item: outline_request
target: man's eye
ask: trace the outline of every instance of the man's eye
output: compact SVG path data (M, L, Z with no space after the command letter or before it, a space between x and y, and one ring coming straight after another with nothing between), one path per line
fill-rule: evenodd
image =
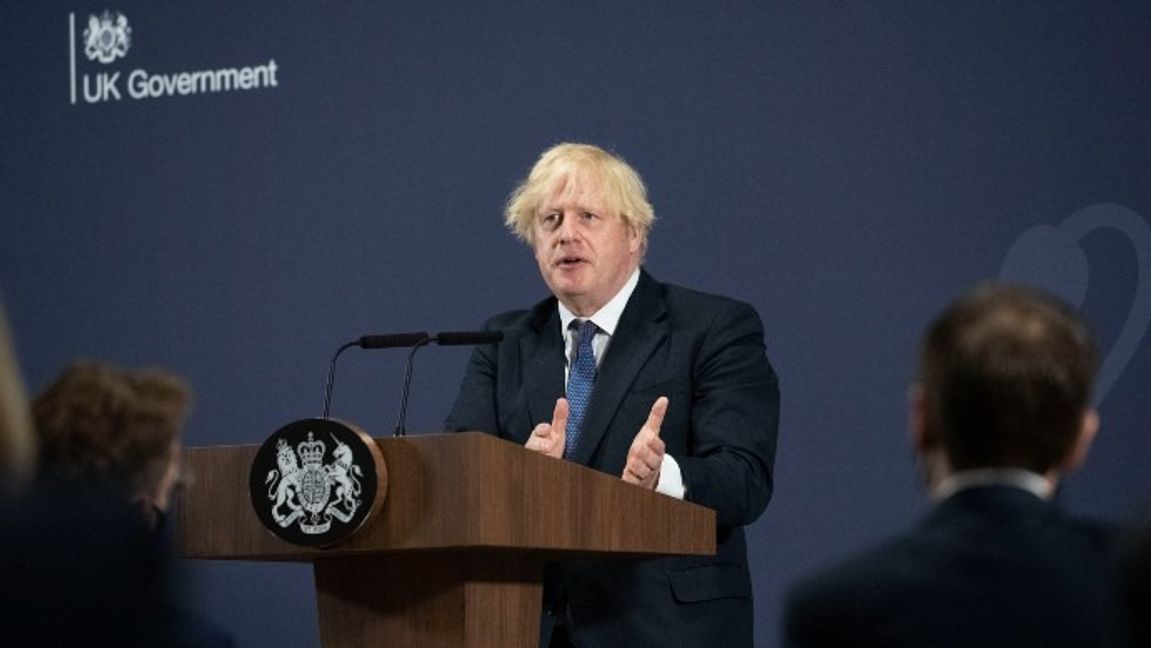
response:
M599 218L599 216L592 212L583 212L582 216L584 220L594 220Z
M542 225L548 228L552 228L556 226L560 221L560 217L558 213L552 212L554 213L548 213L542 216L540 220Z

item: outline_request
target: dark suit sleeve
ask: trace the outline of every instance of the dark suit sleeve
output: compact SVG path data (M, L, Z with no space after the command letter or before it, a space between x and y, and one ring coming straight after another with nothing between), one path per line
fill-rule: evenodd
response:
M445 430L450 431L480 431L499 435L496 390L498 369L497 352L497 345L489 344L476 346L472 351L458 395L451 412L445 422ZM492 330L494 324L490 321L484 325L484 330Z
M746 525L754 521L765 509L771 497L779 412L778 380L765 354L763 326L757 313L746 303L728 301L713 317L701 341L693 365L693 386L689 456L672 456L680 465L686 488L686 499L714 509L720 526Z

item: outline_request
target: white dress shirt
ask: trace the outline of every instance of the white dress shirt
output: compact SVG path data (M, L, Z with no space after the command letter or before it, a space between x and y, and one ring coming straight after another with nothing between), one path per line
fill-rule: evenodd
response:
M587 318L597 326L598 330L592 342L597 369L602 363L623 312L639 280L640 272L637 268L617 294L599 310ZM682 500L686 489L678 463L666 452L663 457L656 491ZM578 343L578 332L570 327L572 321L579 319L560 301L558 307L565 344L565 386L568 379Z
M942 479L933 490L931 496L933 501L941 501L965 489L987 486L1012 486L1032 493L1041 499L1051 500L1055 488L1051 481L1039 474L1020 468L986 468L966 470L954 473Z

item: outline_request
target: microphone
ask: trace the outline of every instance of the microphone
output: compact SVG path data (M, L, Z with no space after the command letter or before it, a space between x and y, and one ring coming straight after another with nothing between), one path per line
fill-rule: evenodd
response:
M431 339L441 346L470 345L477 345L497 343L502 340L504 334L500 331L471 331L467 332L439 332Z
M500 342L503 337L503 331L463 331L461 332L440 332L434 335L423 332L388 334L364 335L357 340L346 343L337 349L331 360L325 390L325 395L322 418L328 419L332 394L336 364L339 357L346 349L357 346L363 349L376 349L406 347L411 348L406 365L400 412L395 433L397 437L406 435L405 424L407 404L409 399L410 385L415 352L420 348L433 342L441 346L459 346L493 344Z
M364 335L357 340L346 343L337 349L331 360L325 390L325 395L322 418L328 420L337 358L348 348L358 346L364 349L374 349L400 347L407 347L425 344L430 338L426 332L390 334L378 335Z
M409 347L421 344L430 336L425 332L417 332L415 333L383 334L384 335L364 335L359 338L358 345L364 349L376 349L398 347Z
M442 346L494 344L502 340L503 336L502 331L472 331L470 332L441 332L412 346L407 363L403 388L401 406L397 425L394 436L401 437L406 435L405 423L407 404L409 399L410 383L414 356L417 350L422 346L433 341Z

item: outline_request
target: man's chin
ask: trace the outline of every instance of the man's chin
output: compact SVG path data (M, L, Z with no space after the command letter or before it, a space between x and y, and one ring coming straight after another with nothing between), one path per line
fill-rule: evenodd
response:
M583 281L578 277L569 274L555 273L549 277L548 284L553 293L559 296L577 296L585 294L587 291Z

